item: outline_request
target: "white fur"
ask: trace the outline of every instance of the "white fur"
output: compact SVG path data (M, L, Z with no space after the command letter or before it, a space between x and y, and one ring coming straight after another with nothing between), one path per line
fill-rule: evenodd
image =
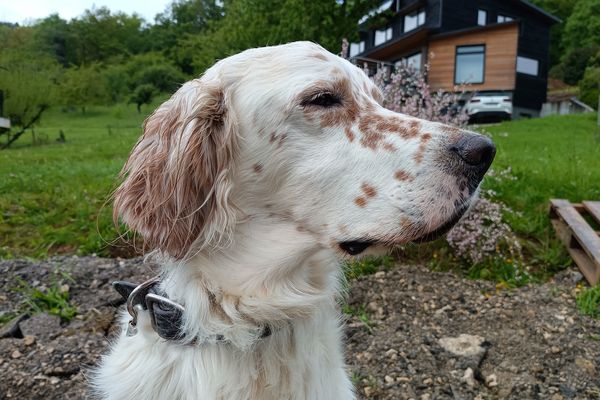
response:
M187 338L198 338L198 344L162 341L151 328L146 313L140 315L139 334L129 337L122 333L93 376L94 386L103 399L242 399L351 399L355 397L344 363L338 302L344 276L337 260L343 255L338 243L367 237L388 245L407 242L442 225L455 212L456 202L467 205L471 194L459 189L461 179L439 166L445 163L448 143L457 140L456 132L436 123L418 121L418 133L432 136L422 147L423 159L418 162L414 156L419 150L421 136L407 139L387 131L384 139L391 151L361 145L362 132L359 119L351 125L352 141L342 126L324 126L319 116L329 111L308 113L296 97L312 85L344 79L360 112L405 123L415 119L383 109L373 97L377 90L361 70L312 43L300 42L281 46L249 50L218 62L196 83L200 88L205 82L222 87L227 114L225 124L234 130L235 146L232 164L220 170L210 193L224 192L216 209L227 207L226 217L214 217L202 232L220 232L226 241L197 238L185 257L172 257L163 252L164 273L161 285L170 298L186 306L184 330ZM177 164L196 126L179 129L178 144L169 156L169 164ZM194 109L196 91L186 84L170 101L188 104L179 111L186 115ZM265 324L273 329L271 337L259 337ZM210 342L214 334L224 335L228 343ZM126 210L121 213L131 225L135 215ZM404 171L411 179L397 179L396 171ZM374 187L376 194L367 195L363 187ZM123 332L130 316L122 315ZM201 198L197 209L206 206Z

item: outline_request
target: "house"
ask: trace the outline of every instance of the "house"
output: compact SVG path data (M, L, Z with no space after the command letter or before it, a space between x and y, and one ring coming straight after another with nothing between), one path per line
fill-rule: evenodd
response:
M360 20L360 41L349 45L350 59L358 64L380 62L391 64L406 62L418 70L429 64L428 83L433 90L455 91L457 85L468 84L469 91L504 91L513 98L513 118L539 116L547 93L547 75L549 60L549 30L559 19L524 0L387 0Z
M590 112L594 112L594 109L576 98L573 94L567 93L557 93L547 95L547 101L543 104L541 112L542 117L549 115L559 115L576 114Z

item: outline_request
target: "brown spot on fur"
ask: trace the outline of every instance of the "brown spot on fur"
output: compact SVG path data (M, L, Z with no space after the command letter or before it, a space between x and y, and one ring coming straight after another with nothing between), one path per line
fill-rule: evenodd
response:
M320 53L314 53L316 54L312 54L311 57L324 61L328 61L327 57L324 54Z
M274 143L277 139L277 137L276 132L272 132L270 135L269 141L270 143Z
M383 147L383 149L391 153L393 153L397 151L396 147L393 144L389 143L384 143L382 147Z
M430 133L426 133L422 135L421 134L420 141L423 143L427 143L431 138L432 137Z
M361 186L361 189L366 196L370 198L375 197L377 193L376 189L368 184L367 183L363 183Z
M411 181L414 179L411 174L403 170L397 170L394 176L396 180L403 181Z
M366 199L362 197L359 197L354 200L355 204L362 208L364 208L365 207L367 203Z
M277 143L277 148L281 148L281 147L287 138L287 134L282 134L279 138L278 145Z
M421 163L424 157L424 154L426 150L426 146L425 143L421 143L417 151L414 155L413 158L417 164Z
M353 142L355 138L354 134L349 126L346 126L345 129L345 133L347 137L350 142Z
M409 133L408 133L410 137L414 137L419 135L421 124L419 121L415 120L410 120L408 124L409 126Z
M371 90L371 94L374 99L380 104L382 104L384 99L380 89L376 87L373 87Z
M254 164L253 167L254 172L258 174L260 174L261 173L263 168L261 164Z
M295 227L298 232L307 232L307 230L304 226L300 225L299 225Z

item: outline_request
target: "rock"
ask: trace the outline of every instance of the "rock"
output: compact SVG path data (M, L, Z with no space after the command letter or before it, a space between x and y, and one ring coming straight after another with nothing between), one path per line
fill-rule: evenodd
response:
M431 378L427 378L423 380L423 384L427 385L429 386L433 384L433 379Z
M596 370L595 366L592 361L589 360L584 358L578 357L575 360L575 364L584 371L591 376L595 376L596 374Z
M57 316L44 313L35 315L19 324L24 335L28 335L35 336L39 341L43 342L51 340L58 336L61 332L61 322L59 316Z
M385 353L386 356L390 357L397 356L398 352L398 351L392 348L392 349L387 350Z
M23 333L19 324L30 316L23 314L14 318L8 322L3 325L0 329L0 339L9 338L15 338L19 339L23 338Z
M431 400L431 395L428 393L424 393L426 394L421 395L420 400Z
M497 377L495 374L489 374L485 379L485 383L487 387L492 388L498 386Z
M363 390L366 396L370 397L374 392L373 388L371 386L367 386L363 388Z
M35 343L36 340L34 336L30 335L26 335L23 340L24 345L29 346Z
M474 372L471 368L467 368L464 373L462 380L470 387L475 387L476 385L476 381L474 377Z
M475 371L478 370L480 364L487 352L489 344L483 337L475 335L462 334L457 337L447 337L441 338L438 342L442 348L453 356L457 358L457 368L464 369L470 368Z
M384 379L386 383L390 384L393 383L394 383L395 379L388 375L385 375Z
M571 274L571 279L572 283L576 284L582 281L583 280L583 276L580 272L576 271L572 271Z
M487 350L481 345L486 341L483 337L475 335L462 334L454 338L450 337L446 337L439 339L439 344L447 351L455 355L463 357L470 357L484 354Z
M18 350L14 350L11 354L11 358L16 359L20 358L21 356L22 358L22 353Z

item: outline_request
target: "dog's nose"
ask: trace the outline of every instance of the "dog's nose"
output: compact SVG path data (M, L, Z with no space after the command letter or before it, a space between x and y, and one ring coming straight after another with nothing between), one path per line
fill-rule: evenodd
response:
M467 164L483 171L487 171L493 160L496 152L495 146L491 140L485 136L473 134L467 134L461 138L458 142L451 147L451 151L457 153L460 158Z

